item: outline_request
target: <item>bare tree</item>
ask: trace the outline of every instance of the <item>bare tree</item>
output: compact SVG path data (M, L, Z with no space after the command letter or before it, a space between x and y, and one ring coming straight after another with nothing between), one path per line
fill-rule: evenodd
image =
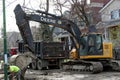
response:
M48 14L49 8L49 0L46 0L46 11Z
M42 35L41 33L42 37L42 39L45 41L53 41L53 37L52 36L54 29L54 27L50 28L52 27L48 27L50 26L46 24L41 24ZM48 13L49 11L49 0L46 0L46 5L45 12ZM46 16L47 16L47 15L46 14Z
M62 9L67 8L69 11L70 7L69 8L70 4L69 5L68 0L53 0L54 2L53 3L55 7L54 13L55 11L55 13L60 15L61 16L63 16L64 10ZM61 14L59 14L59 13L60 13Z
M86 0L65 0L61 2L59 1L61 0L54 0L56 1L55 6L56 6L56 10L60 12L61 14L62 15L63 15L62 10L64 8L68 8L69 11L70 9L71 15L77 15L77 17L78 19L83 21L87 27L88 25L89 27L90 22L89 21L88 16L86 12L87 7ZM70 6L70 7L69 8L69 6Z
M82 20L84 23L85 21L86 26L89 26L90 23L89 22L88 17L85 10L86 8L86 0L83 1L85 2L78 2L78 0L74 0L76 1L72 0L73 4L73 9L71 10L75 10L72 12L75 14L77 14L78 18Z

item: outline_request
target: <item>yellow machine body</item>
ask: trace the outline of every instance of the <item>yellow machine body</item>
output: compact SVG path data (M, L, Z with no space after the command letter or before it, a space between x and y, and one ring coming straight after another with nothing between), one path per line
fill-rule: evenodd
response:
M107 59L105 58L109 59L113 58L112 49L112 43L110 42L103 42L103 55L97 55L97 52L96 55L88 55L80 56L80 59ZM77 54L76 49L72 49L70 53L70 58L73 59L77 59Z
M108 42L110 43L105 42L107 43L103 42L103 55L92 55L80 56L80 59L109 59L113 58L112 49L112 43ZM96 52L96 54L97 54L97 53ZM76 57L77 57L77 56L76 55Z

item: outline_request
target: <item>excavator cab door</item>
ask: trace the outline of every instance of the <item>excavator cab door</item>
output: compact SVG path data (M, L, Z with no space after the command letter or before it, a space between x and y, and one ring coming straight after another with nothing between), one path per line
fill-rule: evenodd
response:
M102 50L103 52L102 47L102 41L103 43L101 34L97 34L93 33L95 34L89 34L87 40L88 50L87 48L88 52L87 50L88 53L86 54L91 55L103 55L103 54Z

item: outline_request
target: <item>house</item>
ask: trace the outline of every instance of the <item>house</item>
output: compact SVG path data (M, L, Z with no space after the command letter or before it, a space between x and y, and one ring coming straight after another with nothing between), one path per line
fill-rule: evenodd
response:
M103 8L110 0L90 0L90 2L89 6L88 11L90 11L91 15L90 15L92 19L91 19L93 24L97 24L100 20L101 22L101 16L100 18L99 10Z
M113 47L119 46L120 44L120 5L119 7L120 0L112 0L106 4L99 12L100 12L102 21L99 23L99 27L104 29L105 30L104 33L107 39L111 40L113 43ZM101 27L100 25L101 23Z
M96 24L101 21L101 16L100 18L99 10L103 8L105 5L106 4L111 0L90 0L90 3L86 5L84 5L85 13L87 14L80 14L82 17L82 15L86 15L90 24ZM81 4L77 3L76 3L71 6L72 18L77 20L76 21L76 22L80 29L81 29L82 33L87 32L87 29L84 27L88 27L88 25L86 26L84 22L81 18L78 18L80 17L76 15L76 12L79 12L75 10L75 6L78 5L76 6L81 6L82 8ZM84 2L86 0L80 0ZM81 13L80 10L79 13Z
M11 47L18 47L18 45L17 40L21 40L22 39L20 33L18 32L7 32L7 46L9 50Z

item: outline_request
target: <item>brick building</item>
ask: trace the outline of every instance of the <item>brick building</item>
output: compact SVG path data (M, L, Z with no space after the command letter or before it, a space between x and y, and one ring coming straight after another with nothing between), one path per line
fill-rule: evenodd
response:
M87 11L90 11L92 19L92 23L95 24L97 24L100 20L101 22L101 17L99 13L99 10L103 8L110 0L90 0L89 10Z
M74 19L76 18L78 22L77 22L78 26L80 26L81 29L83 29L82 27L85 27L86 25L84 25L84 22L80 20L80 18L78 19L78 16L76 15L76 13L75 13L76 11L74 9L75 9L75 7L77 5L77 6L81 6L81 4L84 4L85 12L87 16L90 23L90 24L97 24L98 22L101 21L101 17L99 13L99 10L104 7L105 4L107 4L110 0L90 0L90 4L87 4L86 6L85 2L84 2L85 0L81 0L82 1L81 4L80 3L76 3L72 5L72 7L71 7L71 14L72 14L72 17ZM77 12L78 12L78 11ZM82 15L82 14L81 14Z

